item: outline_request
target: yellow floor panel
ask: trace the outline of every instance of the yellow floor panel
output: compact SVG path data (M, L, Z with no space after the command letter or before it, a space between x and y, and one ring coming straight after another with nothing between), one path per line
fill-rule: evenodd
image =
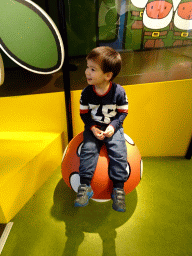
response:
M0 177L0 223L6 223L10 221L47 179L51 176L53 172L61 163L63 151L62 146L62 137L60 133L36 132L0 132L0 170L1 168Z

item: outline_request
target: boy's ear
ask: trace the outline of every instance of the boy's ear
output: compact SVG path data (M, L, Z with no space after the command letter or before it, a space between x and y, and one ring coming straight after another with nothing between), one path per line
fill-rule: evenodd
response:
M106 78L109 82L112 78L113 76L113 73L111 72L107 72L106 74Z

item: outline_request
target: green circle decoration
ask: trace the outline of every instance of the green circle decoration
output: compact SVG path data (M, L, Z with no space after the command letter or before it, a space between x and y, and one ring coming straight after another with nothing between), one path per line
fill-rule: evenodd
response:
M0 9L0 22L1 26L0 31L0 48L4 51L6 55L19 65L30 71L41 74L48 74L56 72L62 67L64 59L64 48L61 36L55 24L45 11L36 4L29 0L1 0Z

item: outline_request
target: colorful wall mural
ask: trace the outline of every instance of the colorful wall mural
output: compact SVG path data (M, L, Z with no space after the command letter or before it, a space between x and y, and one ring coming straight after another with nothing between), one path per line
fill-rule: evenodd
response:
M89 0L82 0L81 2L77 0L66 0L65 6L67 6L66 13L68 17L67 21L68 31L68 36L70 55L81 55L86 54L95 46L108 45L116 49L129 51L153 49L153 48L174 47L192 45L192 0L101 0L97 1ZM72 49L71 45L73 40L76 42L80 42L82 46L81 49ZM82 15L86 12L86 15Z
M192 45L192 0L148 0L115 0L111 1L105 0L100 1L99 16L99 44L104 45L105 41L112 46L119 49L136 50L167 47L181 46Z

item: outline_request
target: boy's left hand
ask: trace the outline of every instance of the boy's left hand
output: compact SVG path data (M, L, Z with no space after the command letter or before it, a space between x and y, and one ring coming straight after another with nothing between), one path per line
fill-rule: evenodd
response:
M109 125L103 133L103 135L109 138L110 137L112 137L115 131L114 127L111 125Z

